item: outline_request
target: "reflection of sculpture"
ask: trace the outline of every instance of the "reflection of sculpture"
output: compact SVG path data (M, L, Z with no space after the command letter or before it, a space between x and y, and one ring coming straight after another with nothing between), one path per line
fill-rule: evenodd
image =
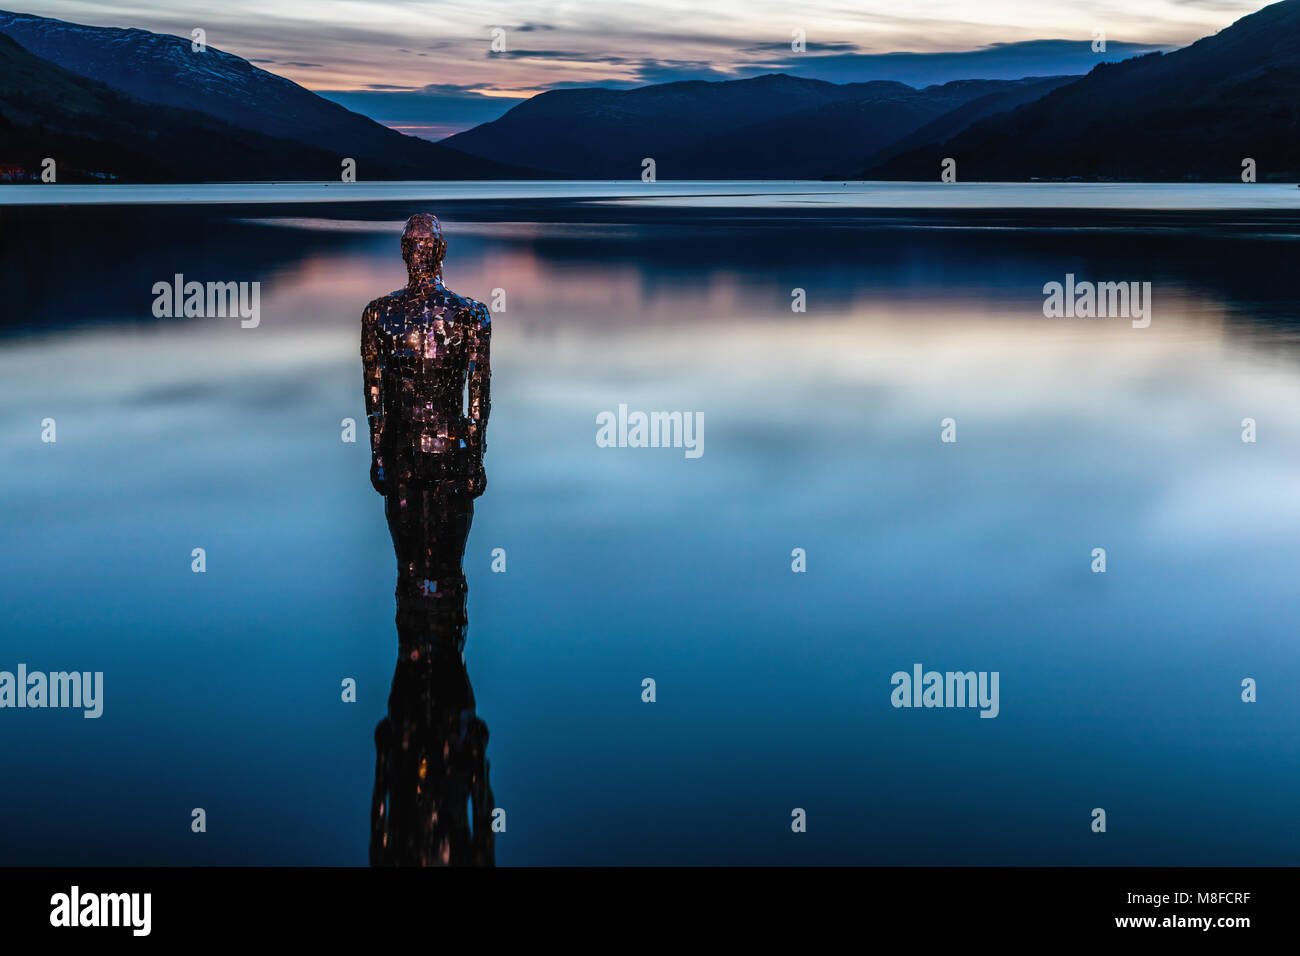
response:
M485 305L449 292L442 284L441 267L446 248L437 219L422 213L409 219L401 243L410 278L406 288L371 302L362 318L362 353L372 452L371 483L386 498L386 512L398 565L396 594L399 649L387 716L375 730L377 756L370 853L372 865L480 865L493 863L492 802L486 757L487 727L476 715L473 694L461 654L467 625L467 590L462 565L475 499L485 489L484 436L489 413L489 315Z
M388 716L375 728L376 764L371 813L370 863L375 866L493 865L495 856L491 817L494 806L485 754L488 737L487 726L476 715L473 693L462 656L452 648L440 647L416 651L404 648L399 656L390 693Z

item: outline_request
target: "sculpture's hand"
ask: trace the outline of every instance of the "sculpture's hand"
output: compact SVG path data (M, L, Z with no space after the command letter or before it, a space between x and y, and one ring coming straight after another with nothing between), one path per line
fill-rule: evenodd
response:
M469 490L472 496L476 498L482 495L486 488L486 472L482 465L478 465L476 472L468 481Z
M379 452L381 448L384 422L383 373L386 362L382 341L378 333L380 311L377 300L365 309L362 318L361 351L363 366L364 398L372 456L370 475L371 485L381 494L385 493L385 475L382 458Z

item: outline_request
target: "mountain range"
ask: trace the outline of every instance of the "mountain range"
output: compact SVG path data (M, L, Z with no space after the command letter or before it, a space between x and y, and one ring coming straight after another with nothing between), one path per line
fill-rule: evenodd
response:
M937 179L942 158L956 158L959 180L1072 178L1236 180L1246 157L1257 159L1260 178L1300 178L1300 110L1293 95L1300 77L1300 0L1281 0L1184 49L1098 63L1087 75L957 80L918 88L890 80L838 83L777 73L740 80L671 82L630 89L586 88L545 91L515 106L504 115L436 143L399 133L229 53L192 50L190 40L138 30L86 26L24 14L0 12L0 164L34 169L42 156L59 155L62 170L135 181L285 179L338 181L342 158L354 158L360 179L640 178L644 158L654 158L658 179Z
M203 113L145 103L30 54L6 35L0 33L0 165L38 171L45 156L55 158L60 182L109 177L135 181L208 180L227 178L230 171L256 173L262 178L322 178L336 175L338 155L294 141L240 129Z
M0 162L13 162L27 143L54 134L60 147L76 140L80 153L99 157L118 178L156 180L339 179L343 157L356 159L359 179L499 179L537 176L532 170L467 155L446 146L398 133L233 55L211 48L194 53L190 40L138 30L85 26L48 18L0 11L0 34L10 39L0 63L0 114L12 127L0 127ZM197 138L192 143L176 135L181 127ZM56 91L77 91L69 101Z
M573 179L623 179L640 177L643 158L654 158L658 179L772 178L816 178L844 175L861 168L863 160L926 124L953 133L982 114L960 112L975 100L997 103L1000 97L1040 96L1072 78L955 81L918 90L901 83L886 81L840 84L775 74L750 79L718 82L694 81L655 85L631 90L583 89L547 91L516 106L499 119L448 138L443 143L472 154L501 161L513 161Z
M1239 180L1244 158L1256 159L1259 178L1300 179L1300 39L1300 0L1284 0L1243 18L1218 33L1172 53L1151 53L1121 62L1099 65L1085 76L1007 112L990 115L953 134L929 136L927 143L909 142L910 148L863 163L853 178L882 179L935 179L943 156L956 158L959 178L979 181L1077 177L1160 181L1184 179Z

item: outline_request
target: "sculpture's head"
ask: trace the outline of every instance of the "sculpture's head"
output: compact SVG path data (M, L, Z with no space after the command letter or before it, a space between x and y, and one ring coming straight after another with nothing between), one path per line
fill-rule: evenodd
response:
M446 245L438 219L433 214L419 213L409 218L404 229L401 241L402 255L411 278L431 277L439 274L446 251Z

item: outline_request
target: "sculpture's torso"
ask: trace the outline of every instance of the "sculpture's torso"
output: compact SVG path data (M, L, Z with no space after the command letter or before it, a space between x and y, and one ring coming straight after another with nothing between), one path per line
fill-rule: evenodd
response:
M429 281L414 288L408 287L373 301L363 315L363 357L367 371L367 389L379 389L371 398L382 407L383 427L375 451L382 456L389 480L436 481L461 478L471 473L475 465L471 449L483 437L475 432L485 410L466 406L466 385L489 373L484 360L491 319L483 303L454 294L438 281ZM479 390L470 387L471 397Z

